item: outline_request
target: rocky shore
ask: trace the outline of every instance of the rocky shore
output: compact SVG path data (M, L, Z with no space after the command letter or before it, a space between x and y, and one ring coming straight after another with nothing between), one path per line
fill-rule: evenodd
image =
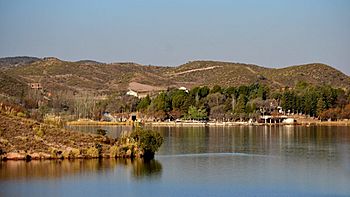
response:
M29 160L52 159L76 159L99 158L140 158L148 156L152 157L162 143L162 138L158 133L150 131L144 131L141 129L126 136L116 139L101 135L89 134L73 131L69 131L52 125L41 123L30 119L9 115L0 111L0 161L11 160ZM146 141L151 141L155 138L159 141L153 147L148 145Z

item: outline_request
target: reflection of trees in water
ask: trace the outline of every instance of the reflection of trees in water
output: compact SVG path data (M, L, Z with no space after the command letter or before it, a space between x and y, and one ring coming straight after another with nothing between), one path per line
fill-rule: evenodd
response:
M149 178L153 179L156 178L160 178L161 176L162 171L162 167L161 163L154 159L150 160L146 160L138 158L136 159L117 159L116 161L119 166L121 166L122 165L131 170L131 174L134 178L138 179Z
M149 177L158 176L161 174L162 166L158 161L154 160L148 161L144 161L141 159L136 160L126 159L91 159L87 160L56 160L34 161L29 162L21 161L12 161L0 162L0 180L11 179L34 179L45 178L52 179L64 177L68 176L96 174L96 173L109 175L108 174L116 168L122 166L128 167L124 170L131 170L132 175L136 177L143 177L147 176Z
M107 171L112 168L116 165L116 161L111 159L112 160L105 160L92 159L88 160L50 160L38 161L34 160L29 162L21 161L10 161L2 162L0 166L1 172L0 179L21 179L44 178L59 178L63 176L70 176L75 174L84 173L84 174L93 173L97 171Z
M160 150L159 154L162 155L190 153L243 153L250 154L269 155L309 158L324 160L324 159L335 161L340 158L344 158L344 148L340 145L350 141L350 136L349 127L323 126L293 126L295 125L285 126L271 125L269 126L244 126L222 127L154 127L157 130L165 137L164 144Z
M162 171L162 165L156 160L149 160L137 159L133 161L133 168L132 175L136 178L138 179L143 178L160 178Z

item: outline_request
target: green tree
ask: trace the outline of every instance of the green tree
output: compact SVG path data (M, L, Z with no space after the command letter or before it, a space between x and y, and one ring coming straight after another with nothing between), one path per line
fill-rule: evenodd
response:
M239 94L238 89L237 91L236 87L229 87L227 88L223 91L223 92L226 97L237 98Z
M317 92L313 89L311 89L306 93L305 98L305 105L304 109L305 113L311 116L315 116L317 113L317 108L318 96Z
M178 90L173 93L171 98L172 106L173 109L183 110L188 108L188 106L186 106L187 102L186 103L187 99L188 96L186 92L179 90Z
M295 108L297 113L304 113L305 111L305 100L304 96L298 96L296 97L296 101L295 105L296 104Z
M170 100L165 92L161 92L156 98L152 100L151 104L150 108L151 107L153 111L160 111L167 112L171 110L171 102Z
M208 95L206 99L208 104L210 108L221 105L222 104L225 102L226 98L224 95L218 92L216 93L212 93Z
M235 107L234 112L237 113L245 113L246 111L245 112L247 101L248 103L248 99L246 95L242 94L240 94L237 100L237 104L236 102L234 109Z
M136 128L130 135L131 138L138 143L139 147L144 151L144 158L146 159L150 159L154 158L154 154L158 151L163 142L163 137L158 132L151 130L147 130L140 128Z
M282 107L284 111L288 111L288 110L292 112L296 110L296 94L292 91L287 91L283 93L281 99L281 107Z
M223 120L221 119L225 118L225 105L218 105L220 106L215 106L211 108L209 117L211 118L209 119Z
M204 86L200 88L198 93L200 97L201 98L202 98L206 97L209 93L210 89L206 86Z
M151 102L151 100L148 94L147 96L141 99L136 108L139 112L140 111L144 112L149 106Z
M244 95L248 96L250 92L248 87L244 85L238 87L238 91L239 95L236 96Z
M262 100L266 100L267 98L268 90L269 89L265 86L260 85L257 91L257 96L260 98L262 98Z
M201 88L197 87L195 87L191 89L189 93L191 94L189 95L195 99L195 102L198 102L200 98L199 95L199 89Z
M190 106L188 110L188 114L189 118L197 120L204 120L208 118L208 115L205 109L203 108L198 109L194 106Z
M318 99L317 104L316 108L317 106L317 116L321 116L320 115L326 108L325 103L321 97L319 98Z
M212 89L210 91L211 94L218 93L222 93L222 88L218 85L214 85Z

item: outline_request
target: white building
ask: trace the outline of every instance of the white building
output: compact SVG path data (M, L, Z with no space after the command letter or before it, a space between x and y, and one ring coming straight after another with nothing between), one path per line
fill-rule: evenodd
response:
M127 95L134 96L135 97L139 97L139 96L137 92L130 89L129 90L126 94Z
M137 92L133 90L129 89L129 91L125 94L128 95L133 96L138 98L141 99L145 97L150 93L148 92Z
M182 90L186 92L187 93L189 93L188 89L185 87L181 87L177 89Z

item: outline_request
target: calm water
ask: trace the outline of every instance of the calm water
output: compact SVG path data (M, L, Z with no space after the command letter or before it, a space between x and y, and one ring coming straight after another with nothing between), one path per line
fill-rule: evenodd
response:
M214 128L196 127L163 127L157 128L166 139L154 161L146 162L139 160L92 160L70 161L43 161L21 162L9 161L0 163L0 196L102 196L106 195L121 196L265 196L350 196L350 127L305 127L297 126L255 127L218 127ZM130 128L114 127L102 127L108 130L108 135L117 136L123 131ZM76 129L95 133L96 127L77 127Z

